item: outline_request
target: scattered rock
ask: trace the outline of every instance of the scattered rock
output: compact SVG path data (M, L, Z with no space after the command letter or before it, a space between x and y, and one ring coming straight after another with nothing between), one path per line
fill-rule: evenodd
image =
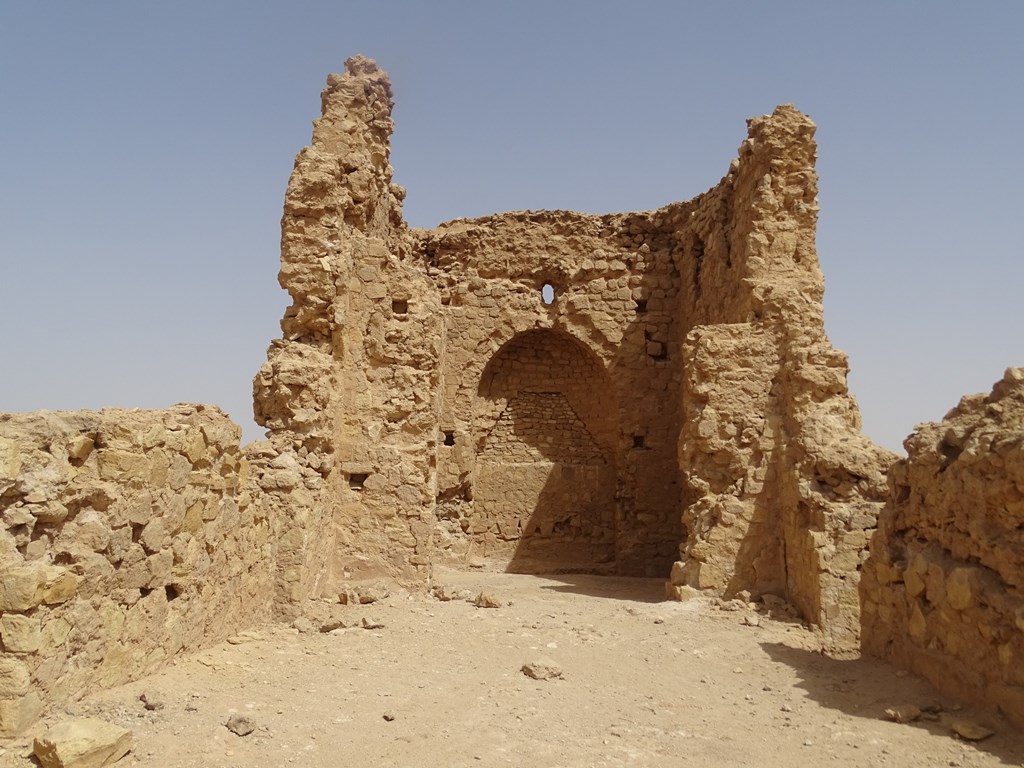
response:
M718 608L723 611L738 611L746 608L746 604L744 601L737 599L733 599L729 600L718 600L717 603Z
M467 600L472 597L472 593L464 589L459 589L449 585L437 585L430 591L434 598L443 602L447 602L457 600Z
M757 627L761 626L761 617L755 614L749 614L751 615L746 615L742 618L740 623L746 626Z
M542 658L522 665L521 670L526 676L536 680L546 680L562 678L563 673L561 667L555 662L547 658Z
M473 601L473 603L476 607L483 608L500 608L502 604L493 594L485 590L480 592Z
M300 616L291 623L293 627L303 634L310 634L316 632L317 628L310 619L304 616Z
M381 601L390 596L391 590L387 584L379 582L375 583L356 585L338 594L338 602L344 605L366 605Z
M94 718L63 721L52 727L42 736L34 740L33 752L42 768L98 768L114 763L128 753L132 746L132 732L125 728Z
M319 630L320 633L329 633L339 629L347 628L346 622L339 618L330 618L320 623Z
M950 726L955 733L962 738L969 741L980 741L993 736L995 732L991 729L971 720L959 718L951 721Z
M383 713L383 719L388 722L392 722L396 719L396 715L390 710Z
M921 717L922 711L919 707L913 704L903 704L885 709L885 715L887 719L897 723L909 723L915 721Z
M674 585L670 583L666 583L666 598L678 601L685 601L706 596L699 590L687 585Z
M139 700L142 702L145 709L151 711L157 711L165 708L165 703L159 695L150 691L146 691L139 695Z
M485 566L485 562L482 557L476 556L470 556L467 561L467 565L471 568L480 569Z
M250 717L236 713L231 715L225 724L226 728L233 733L241 737L246 736L253 732L256 727L255 721Z
M359 604L368 604L384 600L390 596L390 590L384 585L378 584L361 586L357 591L358 599Z
M361 627L370 630L381 629L385 626L382 622L371 619L364 616L361 620Z
M771 617L796 618L799 616L799 612L790 604L782 598L771 593L767 593L761 596L761 601Z

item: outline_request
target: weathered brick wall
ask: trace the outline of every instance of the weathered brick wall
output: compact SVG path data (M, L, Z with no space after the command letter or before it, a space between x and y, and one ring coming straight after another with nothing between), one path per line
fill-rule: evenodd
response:
M269 524L246 490L248 467L239 450L240 429L214 407L181 405L160 411L118 410L0 414L0 680L0 733L10 735L24 729L45 704L137 678L181 652L193 650L267 617L273 556Z
M914 670L951 695L997 705L1019 724L1024 725L1024 368L1010 368L989 394L965 397L941 422L920 425L905 443L909 455L890 471L890 496L872 540L861 583L863 650Z

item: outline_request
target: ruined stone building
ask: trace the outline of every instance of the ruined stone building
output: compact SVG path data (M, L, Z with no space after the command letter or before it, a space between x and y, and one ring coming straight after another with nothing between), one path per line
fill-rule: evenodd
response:
M647 212L595 216L562 211L517 212L450 222L430 231L410 228L401 219L402 188L394 184L388 159L392 101L388 77L369 60L356 58L328 81L311 145L300 153L287 191L282 229L282 283L294 300L255 384L256 414L271 438L255 462L280 517L278 603L293 603L345 578L387 575L406 582L426 578L434 563L460 564L473 556L520 571L587 571L671 577L672 586L785 593L814 621L847 635L856 623L856 566L883 495L889 455L860 436L857 408L846 392L846 358L831 347L822 329L822 279L815 252L816 193L814 124L789 105L750 122L749 135L720 185L690 201Z
M403 189L393 182L389 156L392 98L388 77L371 61L357 56L327 82L311 145L299 153L285 196L280 282L293 299L254 383L255 414L269 438L240 449L238 428L212 406L179 406L163 411L118 411L0 415L0 640L0 733L17 733L50 701L138 677L172 657L271 616L295 618L307 601L373 578L426 586L434 566L470 565L537 573L584 572L663 577L671 598L695 593L775 595L792 603L834 653L856 651L861 621L859 577L888 492L886 474L895 457L861 435L858 410L846 387L846 356L832 348L822 328L823 281L816 254L817 185L813 123L789 104L748 122L748 134L720 184L690 200L643 212L593 215L561 211L523 211L449 222L429 231L411 228L402 219ZM916 613L905 630L880 584L893 584L898 551L870 575L870 624L916 633Z

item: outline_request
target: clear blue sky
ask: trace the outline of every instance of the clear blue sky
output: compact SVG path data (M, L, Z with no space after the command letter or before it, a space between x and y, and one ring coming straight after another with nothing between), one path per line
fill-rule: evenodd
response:
M416 227L508 209L565 208L593 212L648 209L692 197L719 181L745 134L744 120L791 101L818 123L822 207L818 245L826 282L826 327L834 344L851 355L851 388L861 404L867 434L895 450L916 422L939 419L963 394L987 390L1009 364L1024 365L1024 275L1020 229L1024 176L1024 2L530 2L45 2L0 0L0 411L115 406L163 407L179 401L217 402L244 426L247 440L261 435L251 420L251 378L262 363L288 298L276 283L282 197L295 153L307 143L325 76L357 52L373 57L391 74L396 97L395 179L409 189L405 216Z

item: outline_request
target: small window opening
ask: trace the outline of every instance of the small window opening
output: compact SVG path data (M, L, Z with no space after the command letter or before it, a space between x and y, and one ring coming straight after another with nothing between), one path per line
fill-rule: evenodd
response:
M361 490L363 487L365 482L369 475L365 473L353 473L349 475L348 481L350 489L357 490Z
M635 299L636 309L636 314L641 315L646 314L647 310L647 299Z
M140 597L143 598L147 597L151 594L153 590L149 588L140 588L139 593L140 591Z
M165 592L166 598L168 602L175 600L176 598L180 596L182 590L176 585L169 584L165 586Z
M632 439L633 443L633 448L640 449L645 447L645 435L641 434L635 434Z
M408 300L404 299L394 299L392 302L392 310L395 315L405 315L408 311Z
M555 287L550 283L545 283L541 289L541 293L542 303L547 306L550 306L555 301Z
M455 446L455 435L454 431L444 431L444 439L443 444L447 446Z

